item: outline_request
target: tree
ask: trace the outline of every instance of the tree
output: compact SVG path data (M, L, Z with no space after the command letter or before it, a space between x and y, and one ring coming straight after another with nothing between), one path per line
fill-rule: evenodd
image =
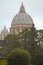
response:
M14 34L10 34L12 35L9 35L5 38L3 42L3 46L6 47L5 50L5 55L9 54L11 51L12 50L15 48L18 48L19 47L18 40L18 36Z
M36 41L37 37L37 33L35 28L33 24L33 27L31 28L29 41L30 45L29 50L33 58L34 57L35 57L37 49L37 42Z
M26 27L25 31L24 29L20 36L20 38L22 45L22 49L23 47L26 51L28 49L27 45L28 47L28 43L30 35L30 32Z
M27 27L24 31L23 29L23 32L22 32L17 35L13 34L9 35L5 38L3 42L3 46L7 47L6 48L5 50L7 51L5 51L6 53L7 54L11 53L11 49L12 50L15 48L22 48L30 52L30 53L33 59L37 54L38 50L37 51L38 47L36 40L37 36L37 32L33 24L33 28L32 26L29 30Z
M29 52L27 52L27 51L23 49L18 48L14 50L13 50L11 54L9 55L8 56L8 60L7 58L8 64L9 65L30 65L31 61L31 58Z
M35 59L34 65L43 65L43 53L41 53L37 55Z
M23 47L24 49L29 51L32 57L35 57L37 49L37 45L38 46L36 41L37 35L36 29L35 28L33 24L33 27L29 28L31 29L26 28L22 33L21 37L21 41L23 45Z

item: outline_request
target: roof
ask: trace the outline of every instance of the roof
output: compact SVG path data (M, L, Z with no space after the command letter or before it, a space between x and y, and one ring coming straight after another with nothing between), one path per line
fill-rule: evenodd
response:
M8 31L4 25L4 29L0 32L3 33L1 34L8 33Z
M34 24L33 21L33 20L30 15L27 14L24 7L23 2L22 5L21 5L19 13L15 16L14 17L12 21L11 26L15 25L16 24Z

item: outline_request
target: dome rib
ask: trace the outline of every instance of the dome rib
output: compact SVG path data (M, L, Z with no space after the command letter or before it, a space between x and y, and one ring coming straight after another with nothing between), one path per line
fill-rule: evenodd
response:
M32 20L31 16L26 13L18 13L13 19L11 25L12 26L16 24L33 24L33 20Z
M25 11L25 9L22 2L22 5L21 5L19 13L15 16L14 17L12 21L11 26L13 26L19 24L19 25L24 24L34 24L32 19L30 15L28 15Z

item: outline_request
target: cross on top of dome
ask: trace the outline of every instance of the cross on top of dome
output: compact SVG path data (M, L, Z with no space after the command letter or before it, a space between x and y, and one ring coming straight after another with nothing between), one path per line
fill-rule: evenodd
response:
M20 12L22 13L25 12L25 8L23 4L23 1L22 4L20 8Z

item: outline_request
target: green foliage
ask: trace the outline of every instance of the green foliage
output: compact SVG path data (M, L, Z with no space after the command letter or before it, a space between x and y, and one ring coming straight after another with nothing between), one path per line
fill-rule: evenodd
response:
M18 36L14 34L10 35L9 35L4 39L3 44L3 46L6 47L5 50L5 55L9 54L11 51L12 50L15 48L19 47L18 40Z
M3 40L0 40L0 46L3 46Z
M20 37L21 42L22 46L22 49L23 47L26 51L27 50L29 45L28 46L30 37L30 31L26 28L22 33Z
M33 24L33 28L32 26L30 33L30 37L29 41L30 45L29 50L33 58L34 57L35 57L37 49L37 45L38 46L36 41L37 35L36 29L35 28Z
M43 30L37 30L37 32L43 33Z
M36 41L37 35L36 28L35 30L34 24L33 26L30 30L26 28L22 33L20 37L21 41L22 45L23 43L22 48L24 48L24 49L29 51L32 57L35 57L37 49L37 45L38 46Z
M29 64L32 65L34 64Z
M38 65L43 65L43 53L41 53L37 55L35 59L35 63L33 64Z
M13 50L15 48L22 48L30 52L30 53L32 57L32 58L36 56L38 52L37 48L38 49L39 49L37 44L36 40L37 36L37 32L33 24L33 27L31 29L27 29L27 27L24 31L23 29L23 32L18 34L19 35L11 34L9 35L4 39L3 44L4 48L5 46L5 53L6 57L10 52L11 54L11 50ZM39 50L39 51L40 51L41 50Z
M5 60L1 60L0 58L0 65L7 65L7 61Z
M18 48L13 51L12 52L8 57L8 65L29 65L31 62L30 58L31 60L30 54L26 51L22 49Z

